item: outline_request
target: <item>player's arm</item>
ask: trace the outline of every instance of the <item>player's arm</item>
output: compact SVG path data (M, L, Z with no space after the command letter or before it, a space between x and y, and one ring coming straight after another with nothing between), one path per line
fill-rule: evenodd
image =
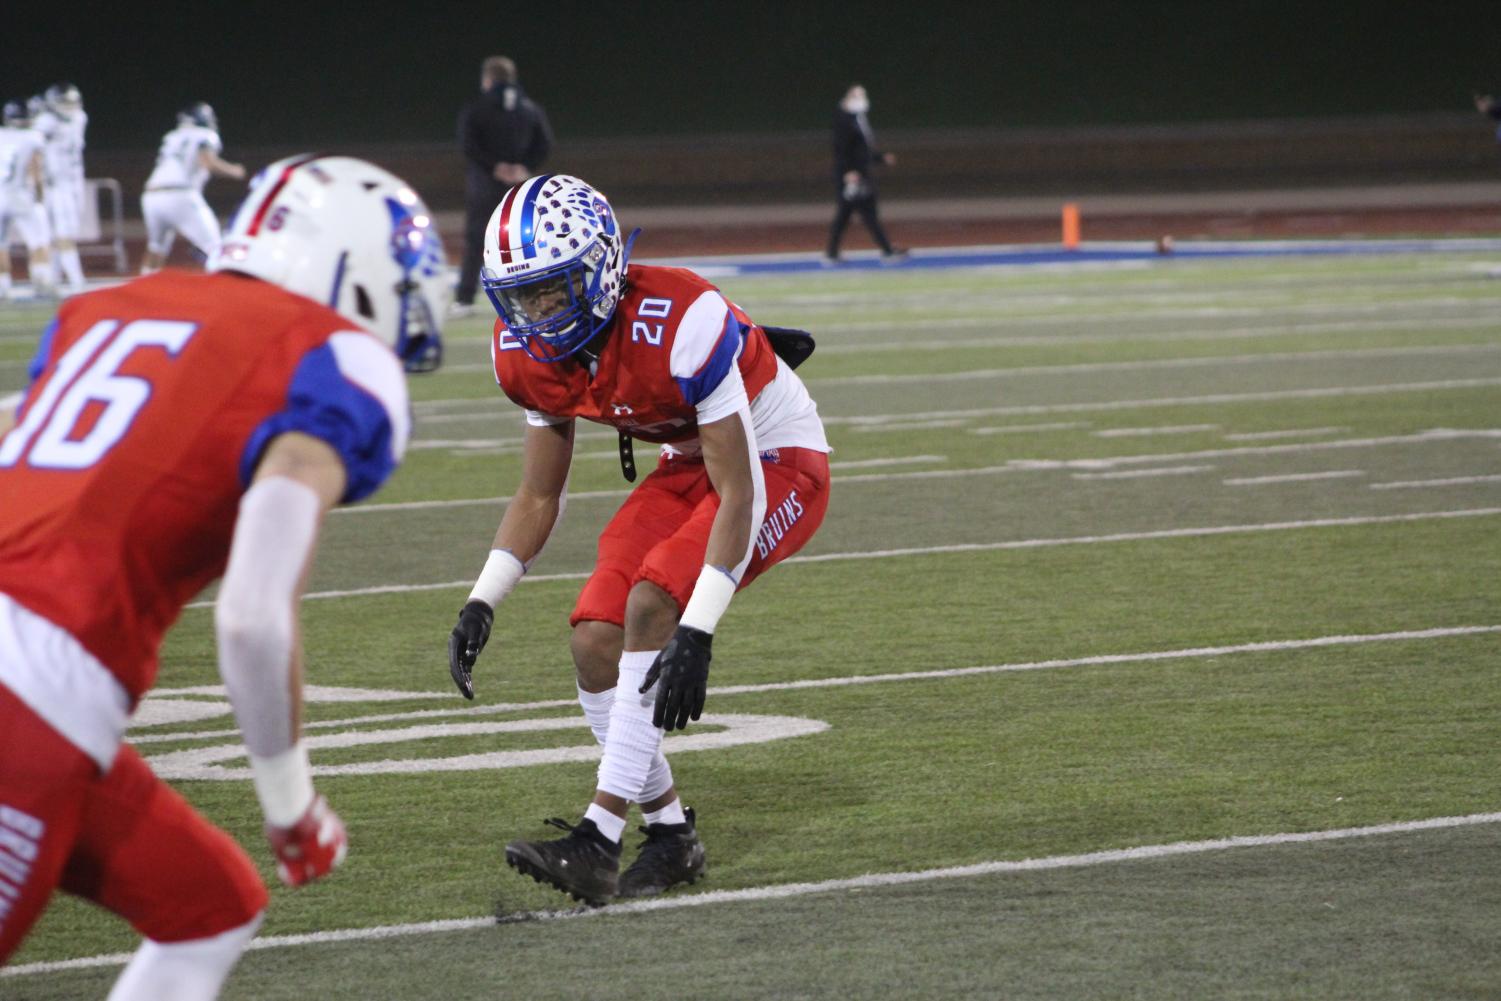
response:
M327 873L342 861L347 842L342 823L314 791L307 753L300 739L303 661L297 610L324 515L346 493L347 473L338 453L323 440L298 432L276 436L266 448L240 504L228 564L217 599L215 617L220 671L245 740L257 795L266 818L266 833L278 860L278 873L287 884L300 885Z
M524 438L521 482L503 516L484 567L450 635L448 648L450 673L461 693L468 699L474 699L472 676L473 666L488 640L496 607L514 587L543 548L566 508L566 486L573 453L574 422L570 420L561 423L542 425L528 423Z
M751 539L758 521L757 508L764 512L764 487L758 480L759 467L753 443L753 432L748 408L743 409L730 416L698 428L705 467L720 504L710 532L705 561L707 566L738 578L749 558Z
M644 693L657 683L653 723L668 730L685 728L689 719L699 719L704 705L713 634L736 591L752 555L755 535L765 515L766 494L749 404L738 367L731 365L717 389L698 404L700 443L707 473L720 502L710 533L703 567L674 634L650 668L639 691Z
M206 145L199 148L197 157L200 166L207 170L212 174L238 180L245 179L246 171L242 164L227 161L222 158L210 147Z

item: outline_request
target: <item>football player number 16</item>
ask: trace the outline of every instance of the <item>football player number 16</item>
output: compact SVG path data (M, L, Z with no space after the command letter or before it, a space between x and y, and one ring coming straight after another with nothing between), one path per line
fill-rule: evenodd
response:
M24 453L27 465L37 468L82 469L97 463L125 434L151 395L151 383L144 377L119 374L119 369L136 350L159 347L174 358L198 329L196 324L182 321L137 320L122 325L117 319L97 321L58 361L55 370L39 396L27 407L25 419L0 441L0 467L15 466ZM92 403L102 405L88 429L79 434L80 422Z

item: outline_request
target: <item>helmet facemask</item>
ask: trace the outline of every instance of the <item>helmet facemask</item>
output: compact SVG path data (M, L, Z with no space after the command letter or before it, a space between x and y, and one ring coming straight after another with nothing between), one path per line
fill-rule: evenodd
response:
M540 175L512 188L496 207L486 228L481 283L506 327L508 336L535 361L552 364L576 353L605 332L624 291L630 249L604 196L586 183L570 175Z
M618 290L604 291L604 263L611 254L604 237L594 241L579 257L551 269L512 279L499 278L488 266L481 271L482 284L509 331L531 358L544 363L558 362L583 348L608 324L618 298Z
M399 313L397 339L394 349L409 373L424 373L434 371L441 365L443 349L440 333L441 329L434 316L427 298L421 294L420 286L409 276L396 285Z
M397 322L394 349L408 372L431 372L439 366L442 357L441 328L416 278L417 274L425 270L429 273L442 265L442 253L429 217L425 212L413 212L412 207L389 198L386 203L392 218L391 254L403 273L393 290L396 296Z

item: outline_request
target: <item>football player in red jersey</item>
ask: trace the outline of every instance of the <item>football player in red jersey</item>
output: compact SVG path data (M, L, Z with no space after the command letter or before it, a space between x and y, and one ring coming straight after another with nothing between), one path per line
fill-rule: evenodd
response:
M123 737L130 713L154 681L161 638L189 599L222 574L215 615L221 674L243 734L280 879L296 886L331 872L346 852L344 825L315 789L300 732L302 658L296 608L324 513L375 492L401 459L411 428L403 368L435 364L445 303L441 248L422 202L401 180L371 164L348 158L303 156L276 163L257 177L207 275L167 271L67 301L47 330L0 448L0 963L11 955L58 886L128 919L146 938L110 994L112 1001L213 998L260 923L268 895L246 852L160 780Z
M571 645L581 706L603 751L594 798L578 825L552 821L569 834L551 841L515 841L505 849L508 864L589 903L653 894L699 877L706 863L692 810L683 807L661 748L663 730L681 729L702 713L714 630L736 591L804 545L818 527L828 504L828 446L815 404L763 329L703 278L686 269L628 264L630 247L604 195L574 177L544 174L509 190L488 223L482 281L499 314L491 346L497 382L527 416L521 481L497 531L488 559L450 637L450 671L465 697L473 698L472 668L489 635L495 609L539 553L563 511L577 418L619 429L624 468L634 478L628 439L662 443L659 463L628 498L600 536L597 563L573 610ZM647 841L629 870L619 874L620 845L631 802L643 809ZM810 337L780 331L795 362L811 349Z

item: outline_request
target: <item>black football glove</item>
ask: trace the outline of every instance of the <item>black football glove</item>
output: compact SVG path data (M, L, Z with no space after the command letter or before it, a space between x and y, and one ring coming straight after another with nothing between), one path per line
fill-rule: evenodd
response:
M448 649L450 673L455 683L466 699L474 700L474 693L471 672L479 654L483 649L489 637L494 617L493 609L481 600L469 600L460 612L457 623L449 636Z
M699 720L705 702L708 672L711 655L712 634L687 626L679 625L670 640L655 660L639 690L643 694L660 681L655 698L653 725L668 731L685 728L689 719Z

